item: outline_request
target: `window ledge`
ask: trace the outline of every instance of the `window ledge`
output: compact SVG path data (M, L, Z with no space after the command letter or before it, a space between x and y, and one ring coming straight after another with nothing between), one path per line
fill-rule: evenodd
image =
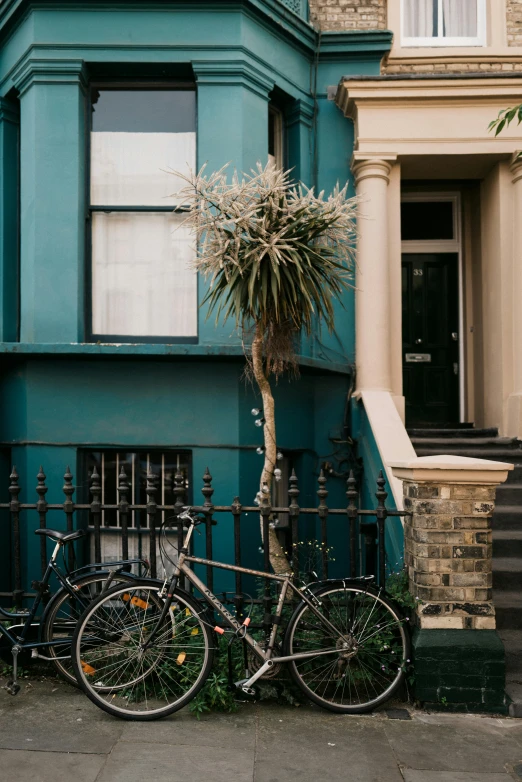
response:
M76 356L80 358L99 357L145 358L192 359L205 358L217 360L236 359L244 359L242 346L191 344L112 343L0 343L0 355L27 357L49 356L55 358ZM297 359L299 365L303 368L336 374L350 375L352 371L351 364L327 361L298 354Z

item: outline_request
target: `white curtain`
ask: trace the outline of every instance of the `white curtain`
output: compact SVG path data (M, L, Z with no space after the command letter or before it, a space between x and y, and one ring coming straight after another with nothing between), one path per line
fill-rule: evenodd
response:
M438 34L434 26L434 17L437 0L403 0L403 32L404 36L409 38L426 37L430 38Z
M149 133L93 132L91 136L91 205L121 205L160 206L175 205L176 199L170 197L186 183L168 171L174 170L187 173L195 168L196 156L196 136L195 132L177 133Z
M477 0L442 0L443 12L444 37L476 37L478 33L477 8Z
M194 240L188 225L181 225L185 219L184 215L168 213L93 213L92 239L92 333L103 335L147 337L181 337L197 335L197 276L191 264L194 258Z

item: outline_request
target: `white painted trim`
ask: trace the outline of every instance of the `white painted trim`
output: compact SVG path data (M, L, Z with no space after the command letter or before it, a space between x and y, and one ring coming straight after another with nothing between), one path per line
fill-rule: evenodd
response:
M453 205L453 240L401 240L401 253L456 253L458 257L458 311L459 345L459 420L464 423L466 416L465 391L465 356L464 309L465 305L464 298L464 277L462 243L462 227L461 198L459 192L449 192L445 193L439 192L432 193L428 192L409 192L401 195L401 202L405 201L416 202L451 201Z
M477 37L444 37L442 33L442 0L438 0L438 35L435 37L408 37L404 35L404 5L402 0L400 6L400 15L401 47L405 48L409 47L413 48L422 47L444 48L457 47L487 47L487 33L486 0L476 0L477 4Z
M415 451L393 400L392 394L387 391L362 390L356 396L362 400L380 456L384 466L387 478L397 509L403 510L403 492L401 480L393 475L391 464L398 462L409 462L417 458Z

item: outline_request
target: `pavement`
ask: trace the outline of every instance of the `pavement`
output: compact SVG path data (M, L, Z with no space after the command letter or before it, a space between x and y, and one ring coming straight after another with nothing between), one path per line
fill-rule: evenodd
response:
M372 715L358 716L333 715L311 705L298 708L264 702L240 705L238 713L205 715L199 722L186 710L156 722L126 722L110 716L95 707L81 692L53 679L21 681L22 690L15 698L0 689L0 782L172 782L367 782L505 782L522 779L522 720L487 716L428 713L408 708L410 719L390 719L408 714L380 711Z

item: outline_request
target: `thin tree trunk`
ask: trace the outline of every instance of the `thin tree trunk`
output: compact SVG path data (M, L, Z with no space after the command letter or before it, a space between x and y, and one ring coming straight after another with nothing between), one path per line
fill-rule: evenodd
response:
M274 406L274 400L269 381L266 375L263 359L263 334L261 326L257 324L254 339L252 345L252 364L254 376L261 393L263 406L264 428L265 459L260 481L260 493L262 494L265 485L270 492L277 459L277 451ZM270 563L275 573L290 573L291 567L287 558L279 542L275 529L269 527L269 543ZM263 520L260 516L261 534L263 539Z

